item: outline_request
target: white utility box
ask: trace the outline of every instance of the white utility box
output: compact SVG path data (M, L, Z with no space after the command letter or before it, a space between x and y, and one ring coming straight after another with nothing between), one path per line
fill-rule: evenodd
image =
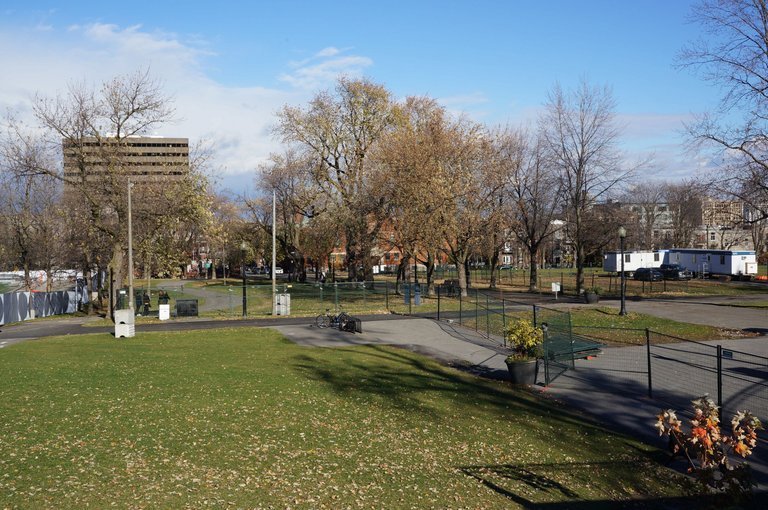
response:
M135 336L135 319L133 310L129 309L122 310L115 310L114 314L115 322L115 338L127 338Z

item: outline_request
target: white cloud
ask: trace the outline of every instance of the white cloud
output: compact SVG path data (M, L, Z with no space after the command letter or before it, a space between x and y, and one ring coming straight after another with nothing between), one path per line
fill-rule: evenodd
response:
M282 74L278 79L298 89L310 90L327 87L331 84L340 76L358 77L362 75L364 69L372 65L373 61L367 57L351 55L344 56L342 51L333 47L329 47L322 50L310 59L291 63L292 72Z
M332 57L340 53L340 50L334 47L328 47L323 49L315 55L318 57Z
M371 64L371 59L359 56L340 56L341 51L332 47L322 49L311 58L311 63L297 67L281 79L288 85L283 89L254 86L228 87L211 79L204 73L204 59L216 57L204 45L190 43L173 34L147 31L139 25L122 28L113 24L96 23L42 31L0 29L0 67L8 79L0 80L0 112L12 107L24 120L30 122L32 98L36 94L50 97L64 93L69 84L80 83L95 87L110 78L148 68L151 75L161 81L167 94L173 98L178 120L163 126L155 135L189 137L191 142L201 140L208 142L214 149L213 165L224 180L230 184L245 181L250 188L254 169L268 157L269 153L279 150L279 144L269 132L275 121L274 113L284 104L304 104L319 87L327 87L341 74L355 74Z

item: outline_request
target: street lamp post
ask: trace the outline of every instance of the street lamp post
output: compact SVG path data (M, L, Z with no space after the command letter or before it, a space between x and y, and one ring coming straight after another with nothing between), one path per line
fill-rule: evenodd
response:
M245 256L247 251L247 244L244 240L240 246L242 254L242 263L241 267L242 279L242 316L245 317L247 316L247 308L246 285L245 260Z
M625 305L626 285L626 279L624 261L626 230L623 226L620 226L618 232L620 240L621 271L620 290L620 295L621 303L619 315L624 316L627 314Z
M128 301L129 308L132 312L132 316L136 312L134 308L134 292L133 271L134 273L133 258L132 231L132 202L131 191L133 187L133 183L129 179L127 185L128 228L128 274L129 292Z

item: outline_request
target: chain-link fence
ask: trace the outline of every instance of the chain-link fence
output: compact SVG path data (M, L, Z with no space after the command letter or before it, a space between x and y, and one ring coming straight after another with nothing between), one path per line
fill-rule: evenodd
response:
M648 396L676 409L685 409L689 407L690 401L708 393L721 408L721 416L727 416L739 410L749 410L762 420L768 419L768 358L748 352L725 348L718 343L694 341L644 329L645 343L639 344L631 341L609 340L612 328L575 328L576 332L587 330L606 344L599 356L589 360L577 360L574 366L582 383L602 388L610 387L613 393L625 395L629 397Z

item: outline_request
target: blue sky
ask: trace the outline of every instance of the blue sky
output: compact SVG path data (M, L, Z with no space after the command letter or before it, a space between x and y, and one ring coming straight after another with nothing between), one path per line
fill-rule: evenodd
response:
M317 91L331 88L337 75L365 76L386 86L398 98L414 95L430 95L452 110L489 125L529 123L535 117L556 81L570 89L583 77L593 84L611 86L617 103L617 117L625 127L622 143L630 161L654 154L654 161L645 171L652 176L677 178L695 173L696 159L683 152L682 124L693 115L716 107L719 93L690 72L674 68L675 56L683 46L701 36L699 27L687 22L694 2L686 0L664 1L450 1L251 1L214 3L197 1L51 2L4 0L0 4L0 107L27 114L33 94L55 95L72 82L98 83L109 77L149 67L175 101L178 119L155 134L208 140L216 149L216 171L222 187L238 190L251 185L255 168L280 146L269 132L275 113L283 104L304 104Z

